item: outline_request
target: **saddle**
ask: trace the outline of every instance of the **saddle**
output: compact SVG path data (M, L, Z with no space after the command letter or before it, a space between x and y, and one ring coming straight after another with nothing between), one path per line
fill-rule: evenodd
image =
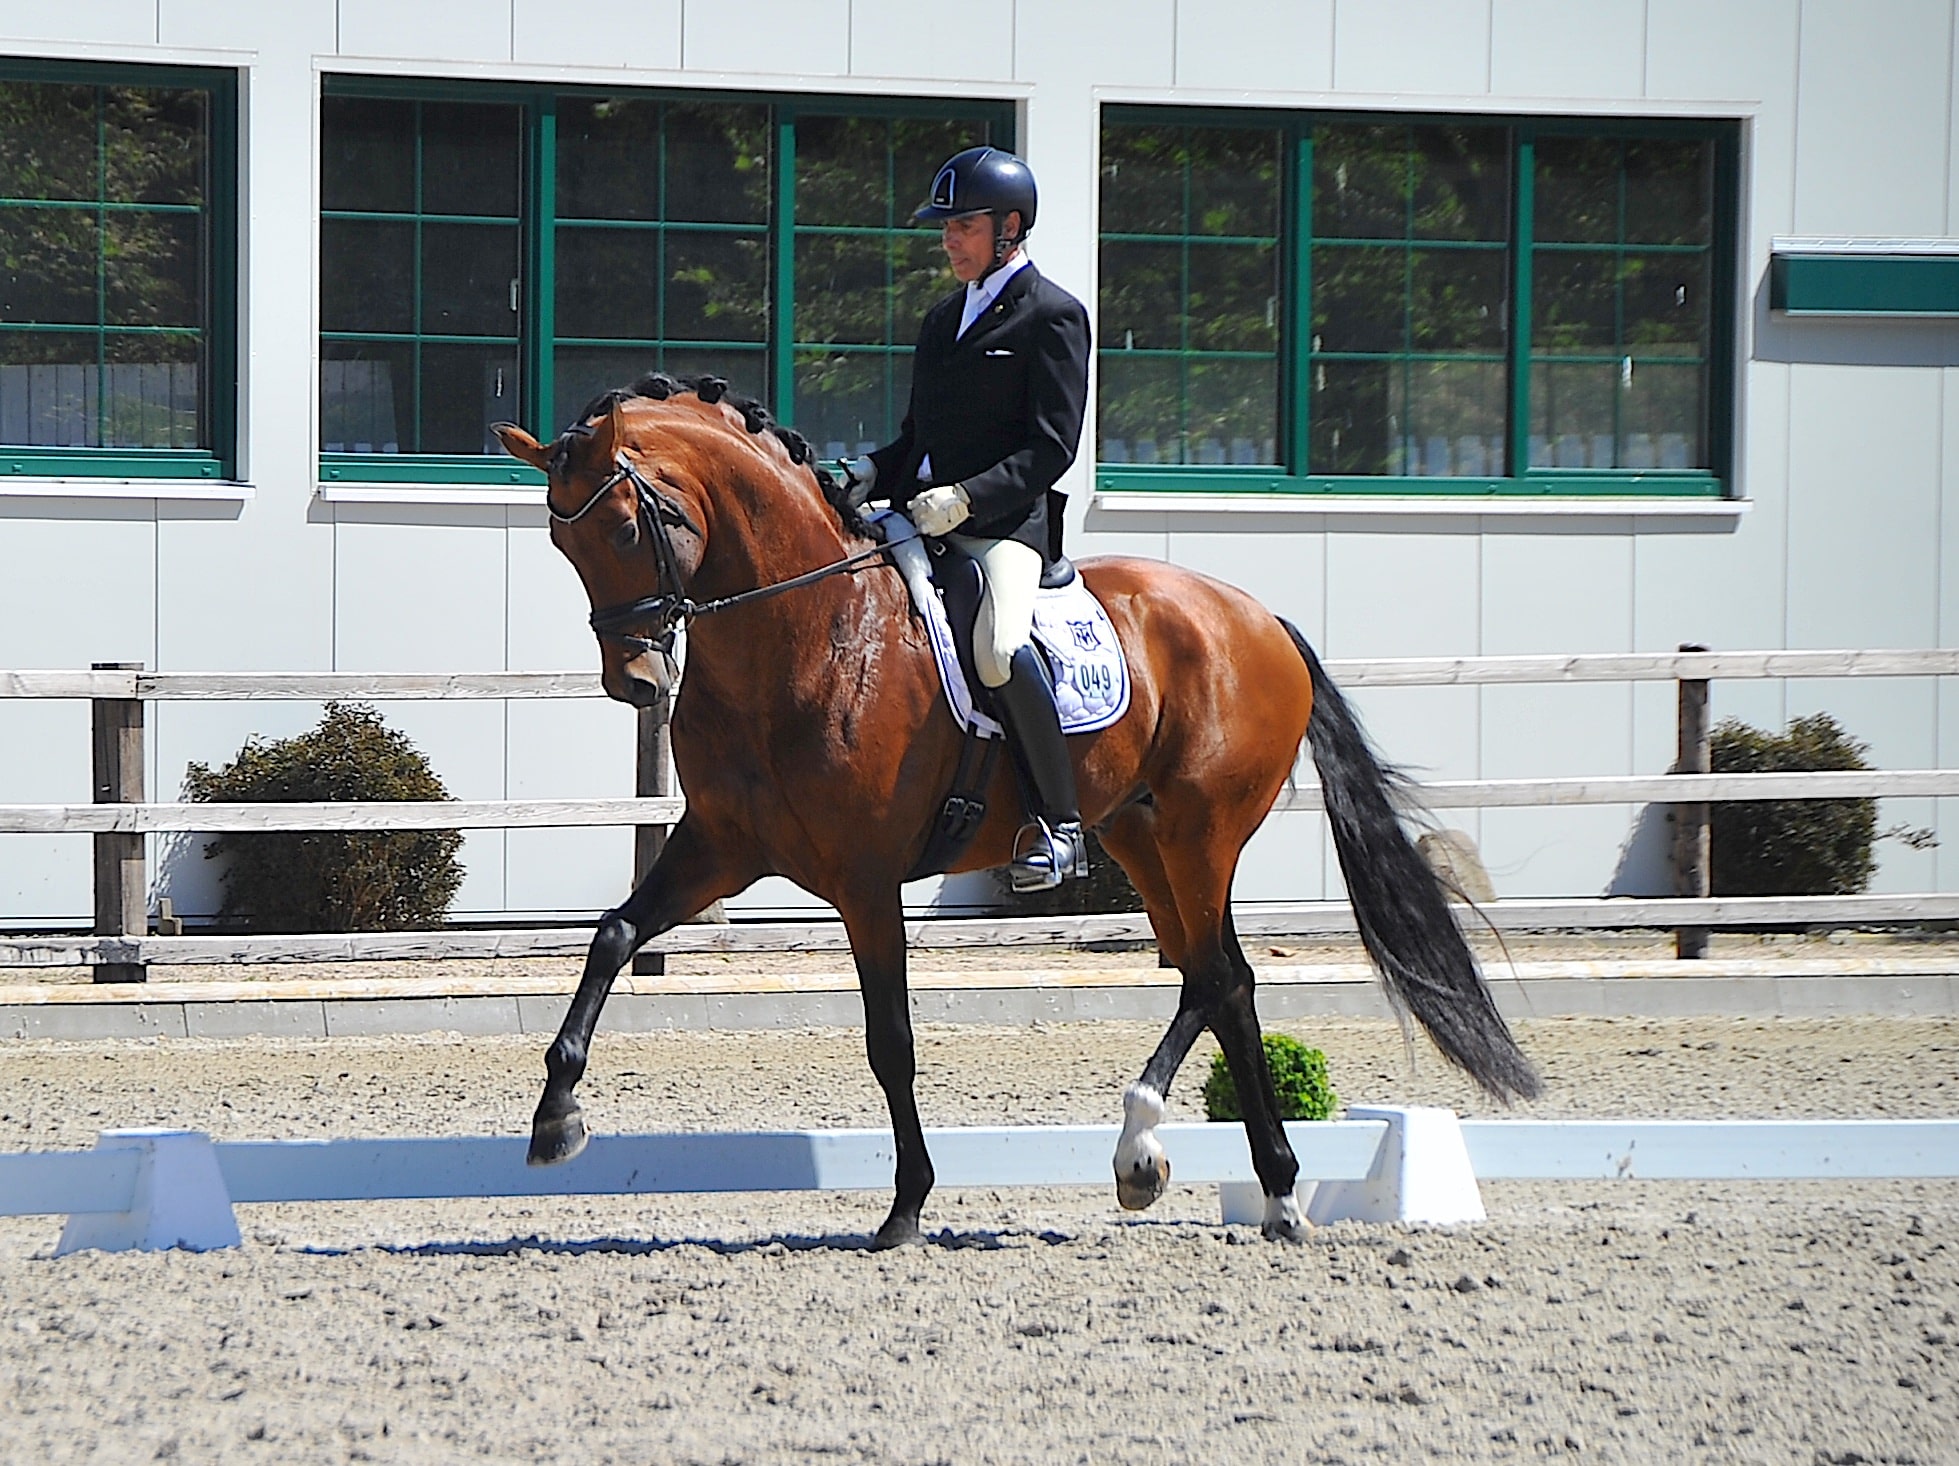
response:
M904 516L887 511L872 517L909 589L935 654L949 711L966 735L952 786L922 855L906 880L942 872L970 843L986 813L985 794L1005 738L1003 726L993 712L991 696L978 677L972 647L978 605L985 586L977 562L943 542L924 540ZM1064 734L1088 733L1111 725L1128 710L1130 675L1111 622L1069 560L1058 558L1044 562L1041 593L1037 596L1032 639L1045 660Z

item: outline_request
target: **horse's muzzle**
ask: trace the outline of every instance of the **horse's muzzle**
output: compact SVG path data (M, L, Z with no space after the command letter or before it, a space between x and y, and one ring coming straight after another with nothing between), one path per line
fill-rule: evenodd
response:
M670 695L674 679L670 670L673 664L657 652L648 652L638 657L607 667L602 676L603 687L609 697L637 708L647 708L657 706Z

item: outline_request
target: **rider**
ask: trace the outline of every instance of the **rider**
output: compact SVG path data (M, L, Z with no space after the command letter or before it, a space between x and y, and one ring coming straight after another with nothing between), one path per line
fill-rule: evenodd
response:
M898 439L845 467L859 501L876 485L926 536L941 537L979 562L985 584L973 637L976 667L1020 752L1038 807L1017 841L1009 878L1016 890L1041 890L1088 871L1074 778L1045 664L1029 640L1033 607L1044 564L1060 560L1065 496L1053 488L1077 455L1087 389L1089 327L1082 303L1037 272L1023 249L1036 215L1036 184L1028 164L1010 153L984 145L960 152L944 163L915 219L940 225L942 245L962 288L930 309L922 322L913 363L910 405Z

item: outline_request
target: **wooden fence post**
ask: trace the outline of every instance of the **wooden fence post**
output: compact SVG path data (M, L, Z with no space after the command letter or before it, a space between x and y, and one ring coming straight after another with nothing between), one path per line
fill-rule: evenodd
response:
M95 804L143 803L145 795L144 705L140 698L96 698L92 700L92 799ZM94 933L98 936L143 937L148 928L145 836L140 833L98 833L94 835ZM140 963L97 963L92 972L96 983L144 982L147 968ZM93 663L94 671L141 671L143 664L139 663Z
M1697 802L1673 805L1675 823L1673 853L1675 894L1691 898L1707 898L1711 892L1709 803ZM1681 678L1678 682L1678 753L1674 772L1690 774L1711 772L1711 751L1708 720L1709 684L1706 679ZM1677 960L1704 958L1709 942L1709 927L1680 927L1675 932ZM1677 649L1684 654L1708 651L1705 645L1683 642Z
M635 795L639 797L670 797L673 792L670 727L671 693L663 693L654 704L637 710L636 767ZM665 847L668 831L665 825L640 825L635 827L633 887L645 879ZM630 969L634 975L665 975L665 961L663 953L642 951L633 957Z

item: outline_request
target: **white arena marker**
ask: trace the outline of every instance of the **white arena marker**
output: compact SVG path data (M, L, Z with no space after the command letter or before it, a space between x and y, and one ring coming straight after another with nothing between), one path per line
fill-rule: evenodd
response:
M97 1139L97 1151L134 1152L138 1163L126 1211L78 1212L69 1216L56 1249L57 1257L81 1250L157 1250L180 1248L199 1251L240 1246L241 1237L211 1139L204 1133L163 1129L103 1131Z
M1386 1120L1387 1127L1368 1178L1356 1181L1321 1181L1314 1189L1306 1215L1315 1225L1345 1220L1443 1225L1485 1221L1486 1214L1457 1115L1443 1107L1350 1107L1349 1120Z

